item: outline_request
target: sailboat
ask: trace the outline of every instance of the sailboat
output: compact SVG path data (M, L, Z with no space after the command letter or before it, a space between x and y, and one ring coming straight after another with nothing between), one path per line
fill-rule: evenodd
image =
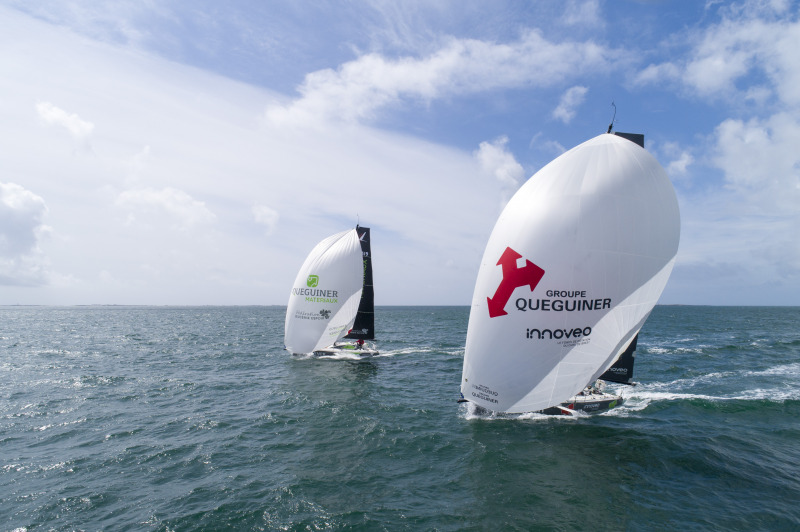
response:
M356 226L356 228L331 235L320 242L314 247L302 265L292 286L286 313L284 344L286 349L294 354L369 356L379 354L374 344L364 340L374 340L374 291L372 283L372 269L369 228Z
M461 383L461 400L493 412L562 414L603 411L622 404L622 396L604 391L605 380L630 383L638 334L663 291L674 264L680 236L680 217L675 191L664 169L644 148L644 135L612 132L608 131L571 149L542 168L521 187L504 208L489 238L478 274L469 318Z

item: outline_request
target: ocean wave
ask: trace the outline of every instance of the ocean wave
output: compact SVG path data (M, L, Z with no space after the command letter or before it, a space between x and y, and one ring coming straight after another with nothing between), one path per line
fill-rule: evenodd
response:
M743 374L746 376L781 376L800 377L800 363L793 363L773 367L762 370L752 371L748 371Z

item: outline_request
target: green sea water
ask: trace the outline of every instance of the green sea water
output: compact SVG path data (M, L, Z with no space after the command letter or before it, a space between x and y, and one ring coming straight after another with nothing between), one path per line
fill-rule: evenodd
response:
M480 414L458 403L468 307L377 307L377 342L382 355L362 360L296 357L283 350L284 307L0 307L0 530L786 530L800 528L800 308L658 306L640 334L635 378L640 385L620 388L626 404L605 414L577 418Z

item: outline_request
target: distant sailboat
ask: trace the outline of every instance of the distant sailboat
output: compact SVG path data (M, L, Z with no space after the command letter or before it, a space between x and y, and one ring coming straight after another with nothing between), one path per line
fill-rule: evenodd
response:
M374 299L369 228L358 227L333 235L323 240L314 247L299 270L291 291L286 313L284 342L286 349L295 354L310 354L325 355L348 354L363 356L374 355L378 353L374 346L363 340L374 339ZM356 340L352 342L340 342L346 338Z
M676 195L664 169L643 147L642 134L602 134L568 151L540 170L518 190L500 215L486 247L475 288L468 327L461 385L462 399L492 411L513 413L534 412L557 413L606 410L622 403L622 397L604 392L601 377L621 376L616 382L630 381L637 336L667 283L678 249L680 222Z

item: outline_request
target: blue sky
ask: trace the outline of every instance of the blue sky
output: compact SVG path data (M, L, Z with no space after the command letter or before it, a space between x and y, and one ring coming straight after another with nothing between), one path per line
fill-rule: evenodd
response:
M0 1L0 304L285 304L297 269L316 241L360 222L372 228L377 304L469 304L483 249L504 203L525 180L560 153L606 130L616 104L616 130L645 133L647 147L667 170L679 196L683 230L677 262L661 304L800 305L800 201L800 7L797 2L542 1L294 2L193 0L189 1Z

